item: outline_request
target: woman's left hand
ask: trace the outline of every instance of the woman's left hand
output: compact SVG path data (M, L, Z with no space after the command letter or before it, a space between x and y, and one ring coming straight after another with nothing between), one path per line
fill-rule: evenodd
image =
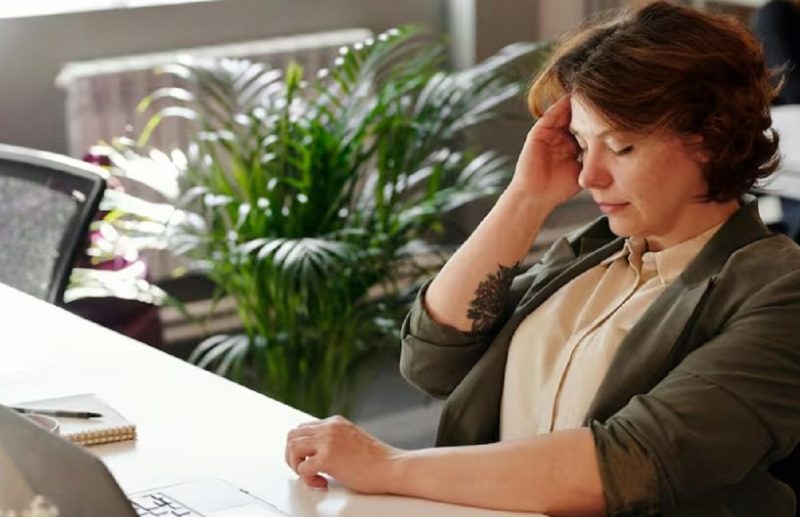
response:
M373 437L343 417L335 416L317 422L302 424L288 433L285 454L287 463L302 479L307 486L318 488L327 487L328 481L321 473L328 474L350 489L358 492L374 494L390 492L390 482L393 460L397 459L402 451L389 446Z

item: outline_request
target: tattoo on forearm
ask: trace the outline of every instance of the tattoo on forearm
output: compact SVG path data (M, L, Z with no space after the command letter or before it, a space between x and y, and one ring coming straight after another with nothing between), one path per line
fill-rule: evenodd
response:
M482 281L476 290L475 297L470 303L467 313L467 318L473 321L472 326L472 332L481 332L489 330L503 309L505 298L518 267L519 263L509 267L500 265L497 272L489 275L486 280Z

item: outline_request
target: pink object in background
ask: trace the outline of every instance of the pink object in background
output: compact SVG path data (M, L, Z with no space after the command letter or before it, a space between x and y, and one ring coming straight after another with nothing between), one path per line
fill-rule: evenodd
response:
M104 298L83 298L66 304L66 308L72 312L106 327L155 347L164 348L163 327L157 306L138 301L118 298L102 297ZM76 267L113 271L125 269L133 272L135 278L148 279L146 262L133 250L98 263L93 263L85 252L76 261ZM84 161L105 167L111 166L108 157L88 153L83 157ZM104 238L99 229L89 232L86 248ZM123 190L116 178L110 178L107 185L108 189ZM94 220L101 220L107 212L98 212Z

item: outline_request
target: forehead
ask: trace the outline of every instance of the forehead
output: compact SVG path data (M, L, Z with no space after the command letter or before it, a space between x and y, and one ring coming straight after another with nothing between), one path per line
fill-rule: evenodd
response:
M650 152L662 152L668 154L682 153L687 151L686 144L694 141L694 139L687 139L678 134L668 130L664 130L648 133L640 133L616 129L592 104L583 99L579 95L573 94L570 98L571 112L570 131L584 140L594 139L619 138L628 142L635 142L640 149L646 149Z
M570 97L571 115L570 130L584 137L596 137L608 135L621 132L615 130L602 114L595 109L579 95L574 94Z

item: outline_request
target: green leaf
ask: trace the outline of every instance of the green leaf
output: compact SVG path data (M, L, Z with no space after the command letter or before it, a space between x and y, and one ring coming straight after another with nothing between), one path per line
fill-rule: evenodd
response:
M170 106L161 110L150 118L146 124L137 142L139 146L143 146L147 144L153 132L165 119L172 118L178 118L189 121L195 121L198 117L197 113L193 110L188 108L175 106Z
M444 249L435 239L449 210L499 193L511 175L509 158L468 146L465 129L497 116L504 104L518 99L549 49L541 44L515 44L473 67L455 72L446 69L447 49L444 38L409 25L391 30L341 51L328 70L309 80L296 62L281 70L247 60L184 58L157 71L177 77L177 86L155 91L139 104L151 118L137 141L121 137L108 147L112 175L151 188L163 198L162 203L144 202L128 194L109 194L102 204L110 212L93 227L106 233L93 250L97 258L108 257L128 246L132 252L161 245L215 283L218 295L234 301L242 333L210 338L195 349L190 360L319 416L346 406L356 384L346 383L365 356L396 332L411 289L441 261ZM152 152L151 135L166 117L186 118L191 139L184 150ZM96 280L78 275L74 286L99 293ZM128 278L125 282L143 288L136 279Z
M155 305L163 305L171 298L160 288L151 284L131 273L130 268L117 271L109 271L81 268L73 268L70 280L70 284L64 294L64 303L82 299L89 298L110 297L137 301ZM173 299L170 303L177 303Z
M170 87L166 87L155 90L140 101L136 108L136 112L143 113L146 111L157 101L163 99L182 102L192 102L195 98L194 94L185 88Z

